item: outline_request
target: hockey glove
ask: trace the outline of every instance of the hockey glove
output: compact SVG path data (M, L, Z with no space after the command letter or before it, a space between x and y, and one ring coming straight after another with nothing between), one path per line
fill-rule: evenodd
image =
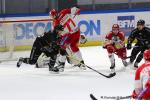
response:
M132 98L136 99L138 96L135 91L135 89L132 94Z
M84 37L86 36L82 34L81 36L80 34L80 42L81 44L85 44L87 41L86 37Z

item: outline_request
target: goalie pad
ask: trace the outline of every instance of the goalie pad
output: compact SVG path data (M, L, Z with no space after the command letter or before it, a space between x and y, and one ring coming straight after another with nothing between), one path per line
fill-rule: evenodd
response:
M37 61L36 66L38 68L43 68L47 67L48 63L49 63L50 57L47 57L43 52L39 57Z
M72 52L70 48L66 48L66 51L68 55L68 57L71 63L75 65L80 64L81 61L83 61L83 59L80 51L74 52Z
M50 57L47 57L43 52L39 57L37 61L36 66L38 68L47 68L48 66L49 61L50 63ZM60 62L65 62L66 60L66 56L63 56L59 54L58 53L56 61L56 65L59 65Z

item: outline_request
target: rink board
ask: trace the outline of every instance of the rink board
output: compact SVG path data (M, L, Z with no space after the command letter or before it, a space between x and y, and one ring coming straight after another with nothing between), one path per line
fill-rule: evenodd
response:
M127 10L129 11L118 10L120 11L98 12L84 12L80 15L75 17L76 22L81 31L81 34L83 34L87 37L88 41L86 44L82 44L79 46L92 46L101 45L104 40L105 35L110 31L112 26L114 23L118 23L120 25L121 31L123 31L127 37L130 33L132 29L133 30L136 26L136 24L137 20L142 19L144 19L146 22L146 26L150 27L150 18L149 20L150 14L150 10L144 10L136 11L138 10L133 11ZM15 45L15 49L18 50L23 50L30 49L36 37L45 31L52 29L52 23L53 22L49 21L49 16L45 15L38 15L36 16L18 16L4 17L0 17L0 50L3 51L7 50L7 47L9 47L9 45Z

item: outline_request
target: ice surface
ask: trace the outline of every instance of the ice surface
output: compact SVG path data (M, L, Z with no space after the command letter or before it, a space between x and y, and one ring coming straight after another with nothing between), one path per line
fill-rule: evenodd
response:
M0 64L0 100L91 100L89 96L90 93L92 93L100 100L100 96L126 96L131 95L132 91L134 87L134 72L131 71L130 68L123 69L122 61L115 56L116 60L116 70L118 71L116 76L110 79L108 79L88 69L85 71L83 71L78 68L74 68L70 65L66 63L66 68L64 72L59 74L52 74L48 72L48 68L41 68L37 69L30 65L22 64L21 68L16 68L16 63L15 61L9 62L4 62ZM110 64L109 59L108 59L106 50L102 49L102 47L98 46L94 47L85 47L81 48L81 51L86 64L92 67L105 74L109 74L109 70ZM24 56L29 56L30 51L26 51L22 52L18 52L13 54L17 57L21 56L26 57ZM131 51L128 51L128 56L130 52Z

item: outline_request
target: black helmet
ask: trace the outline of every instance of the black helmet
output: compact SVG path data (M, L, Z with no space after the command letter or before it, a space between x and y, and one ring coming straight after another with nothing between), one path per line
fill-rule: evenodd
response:
M54 29L56 32L61 31L65 30L64 29L64 27L63 26L59 24L60 25L55 26Z
M145 21L141 19L139 21L138 19L137 25L144 25L145 23Z

